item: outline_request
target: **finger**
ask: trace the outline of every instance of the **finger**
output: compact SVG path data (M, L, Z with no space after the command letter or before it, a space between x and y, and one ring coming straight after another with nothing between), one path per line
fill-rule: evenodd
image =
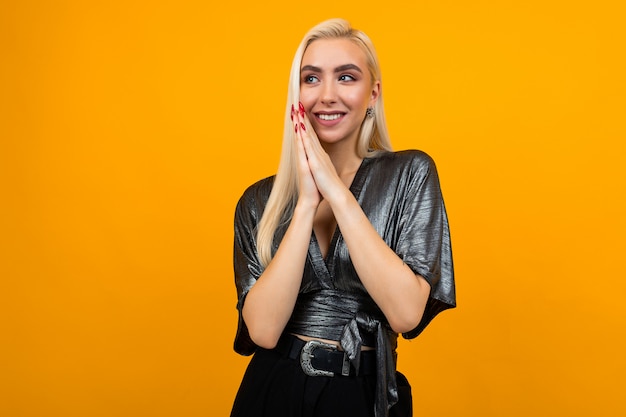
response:
M316 175L317 170L323 167L325 158L327 158L327 154L319 142L317 136L311 126L305 113L298 111L294 118L297 129L297 134L301 139L304 150L306 154L309 166L314 176Z
M295 108L293 122L294 120L294 127L296 132L301 138L309 129L309 127L305 125L305 121L304 116L305 118L304 108L300 102L299 108Z
M323 148L316 133L311 124L307 114L298 111L297 117L299 120L299 130L301 134L306 152L309 159L314 158L318 161L327 157L327 153Z
M294 127L296 130L296 135L300 137L301 139L308 158L312 157L311 153L316 151L315 146L316 145L321 148L318 142L318 139L310 123L302 105L299 103L299 108L295 110L294 119Z
M308 156L305 143L308 139L307 128L302 119L302 112L292 106L292 117L296 142L295 144L298 154L298 162L304 174L312 175L308 159Z
M300 115L298 110L296 110L292 117L295 135L295 141L294 145L296 148L299 180L300 198L310 199L313 204L319 204L321 196L311 169L304 142L309 139L306 133L306 126L303 128L302 116Z

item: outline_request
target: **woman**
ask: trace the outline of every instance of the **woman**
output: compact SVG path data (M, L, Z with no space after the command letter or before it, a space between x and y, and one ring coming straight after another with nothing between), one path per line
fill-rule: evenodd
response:
M235 217L234 263L238 296L239 321L234 350L243 355L254 354L244 377L230 416L411 416L410 384L396 369L397 335L414 339L438 312L456 306L448 225L434 162L421 151L392 152L384 118L380 71L373 45L364 33L351 29L346 20L332 19L309 30L296 53L291 70L282 154L278 173L249 187L238 202Z

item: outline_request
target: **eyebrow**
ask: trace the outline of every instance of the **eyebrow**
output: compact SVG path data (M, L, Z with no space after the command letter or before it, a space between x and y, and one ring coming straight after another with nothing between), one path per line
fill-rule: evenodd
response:
M333 72L336 73L345 71L350 70L354 70L362 74L362 70L356 65L352 64L346 64L335 68ZM301 72L308 71L310 71L320 73L322 72L322 69L318 67L310 65L306 65L301 68Z

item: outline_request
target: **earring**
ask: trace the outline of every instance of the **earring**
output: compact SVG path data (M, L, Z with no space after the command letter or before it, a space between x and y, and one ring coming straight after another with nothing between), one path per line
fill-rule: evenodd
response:
M374 109L372 107L368 107L366 111L366 116L370 118L373 118L375 115Z

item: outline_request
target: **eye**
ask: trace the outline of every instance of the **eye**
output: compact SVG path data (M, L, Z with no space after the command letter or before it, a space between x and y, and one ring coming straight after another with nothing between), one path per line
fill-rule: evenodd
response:
M339 81L354 81L357 79L351 75L347 74L344 74L339 77Z
M307 75L303 77L303 82L307 84L311 84L317 82L318 80L318 78L314 75Z

